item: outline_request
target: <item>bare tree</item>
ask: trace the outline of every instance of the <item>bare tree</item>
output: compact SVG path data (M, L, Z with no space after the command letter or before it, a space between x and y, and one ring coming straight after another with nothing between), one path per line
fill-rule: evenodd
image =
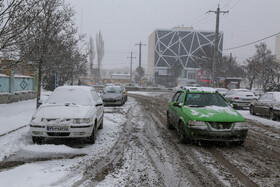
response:
M102 62L102 61L104 54L104 43L103 38L100 30L99 32L96 36L96 43L97 53L97 57L98 73L98 78L100 78L100 70Z
M91 77L93 77L93 67L95 55L94 44L92 37L90 35L89 46L89 57L90 69Z
M277 76L277 70L279 69L279 65L276 61L275 55L273 55L270 49L268 49L266 44L264 43L259 43L261 44L255 46L256 48L256 52L253 56L253 57L247 60L249 62L247 66L247 69L251 69L252 70L254 75L260 79L262 80L262 85L264 90L266 90L266 87L269 82L274 81L274 80Z
M59 51L55 51L53 50L55 43L58 38L63 36L65 38L70 37L69 33L74 32L73 27L74 23L73 19L74 11L70 7L65 4L63 0L50 0L46 1L41 1L36 5L35 10L41 10L36 19L32 23L31 27L30 27L24 32L22 32L21 36L24 42L19 44L21 54L30 54L24 59L33 62L37 65L38 71L38 82L37 103L37 107L39 106L40 94L42 78L42 74L45 69L49 67L48 62L54 58Z
M16 64L22 60L19 57L19 50L16 45L26 41L22 39L22 33L31 28L34 21L35 21L42 10L37 7L41 0L24 0L26 1L18 0L10 0L8 1L0 0L0 49L1 55L3 55L9 59L15 62L2 69L13 67Z

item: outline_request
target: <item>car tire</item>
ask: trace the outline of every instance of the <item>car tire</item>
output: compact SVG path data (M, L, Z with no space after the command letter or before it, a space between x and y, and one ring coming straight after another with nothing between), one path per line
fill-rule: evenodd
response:
M171 130L175 129L173 128L175 127L171 124L168 112L167 115L167 128Z
M272 108L269 113L269 117L270 119L275 121L276 119L275 113L274 112Z
M256 115L256 113L254 111L254 106L251 105L250 108L250 114L252 115Z
M102 120L98 128L99 129L103 129L103 118L102 116Z
M239 141L235 143L238 145L241 146L244 144L244 140L243 141Z
M182 121L181 123L180 121L178 129L179 138L179 142L183 144L186 144L187 142L186 136L183 128L184 128L183 124L184 125Z
M96 133L95 128L94 126L92 133L90 137L88 137L88 142L92 144L94 144L96 139Z
M41 137L32 136L32 140L34 144L42 144L44 140L44 139L45 138Z

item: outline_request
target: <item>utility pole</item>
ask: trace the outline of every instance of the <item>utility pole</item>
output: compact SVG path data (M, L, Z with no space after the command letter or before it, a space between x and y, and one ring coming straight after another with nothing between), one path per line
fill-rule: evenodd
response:
M218 7L216 11L209 10L207 13L215 13L216 15L216 23L215 38L215 42L214 53L212 69L212 80L213 88L215 88L217 83L216 68L217 61L218 57L217 58L218 50L218 45L219 41L218 43L219 35L219 19L220 13L227 14L225 13L229 13L229 11L221 11L219 5L218 6Z
M126 57L131 59L130 70L130 81L132 81L132 59L137 57L133 57L133 53L131 51L131 56L130 57Z
M138 84L140 84L141 86L142 82L142 78L144 75L144 70L141 66L141 48L143 44L144 46L146 45L141 43L141 42L141 40L139 44L134 44L139 46L139 65L136 69L136 75L138 80L139 77Z
M142 45L141 40L139 44L134 44L139 46L139 67L141 67L141 46L144 45L145 47L145 44L143 44Z

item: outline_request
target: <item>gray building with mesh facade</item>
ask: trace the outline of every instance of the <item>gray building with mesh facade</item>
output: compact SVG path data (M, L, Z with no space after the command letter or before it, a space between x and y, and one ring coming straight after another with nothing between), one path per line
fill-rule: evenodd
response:
M198 76L198 72L201 69L199 65L198 60L205 58L209 58L209 49L214 49L215 37L215 31L197 31L190 28L182 27L178 27L171 30L156 29L149 37L148 48L148 62L147 75L153 77L155 84L164 85L168 87L173 87L177 85L177 83L186 85L189 84L195 84L197 80ZM219 52L222 53L223 43L223 33L219 33L219 37L218 44Z

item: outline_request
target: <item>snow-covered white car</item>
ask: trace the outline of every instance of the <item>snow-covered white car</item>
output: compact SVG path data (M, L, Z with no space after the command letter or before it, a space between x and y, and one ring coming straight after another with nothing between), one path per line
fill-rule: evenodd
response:
M227 92L226 91L225 97L230 103L234 104L234 108L238 109L241 108L249 108L251 102L255 101L259 98L256 96L255 96L253 92L249 90L245 89L232 89Z
M104 109L102 100L95 90L91 87L85 86L63 86L55 89L46 102L39 107L33 115L29 125L32 136L33 143L42 143L45 138L82 138L86 140L91 143L94 143L96 138L97 130L103 128L103 119Z
M182 89L184 89L185 86L183 85L178 85L178 86L173 88L173 92L176 92Z

